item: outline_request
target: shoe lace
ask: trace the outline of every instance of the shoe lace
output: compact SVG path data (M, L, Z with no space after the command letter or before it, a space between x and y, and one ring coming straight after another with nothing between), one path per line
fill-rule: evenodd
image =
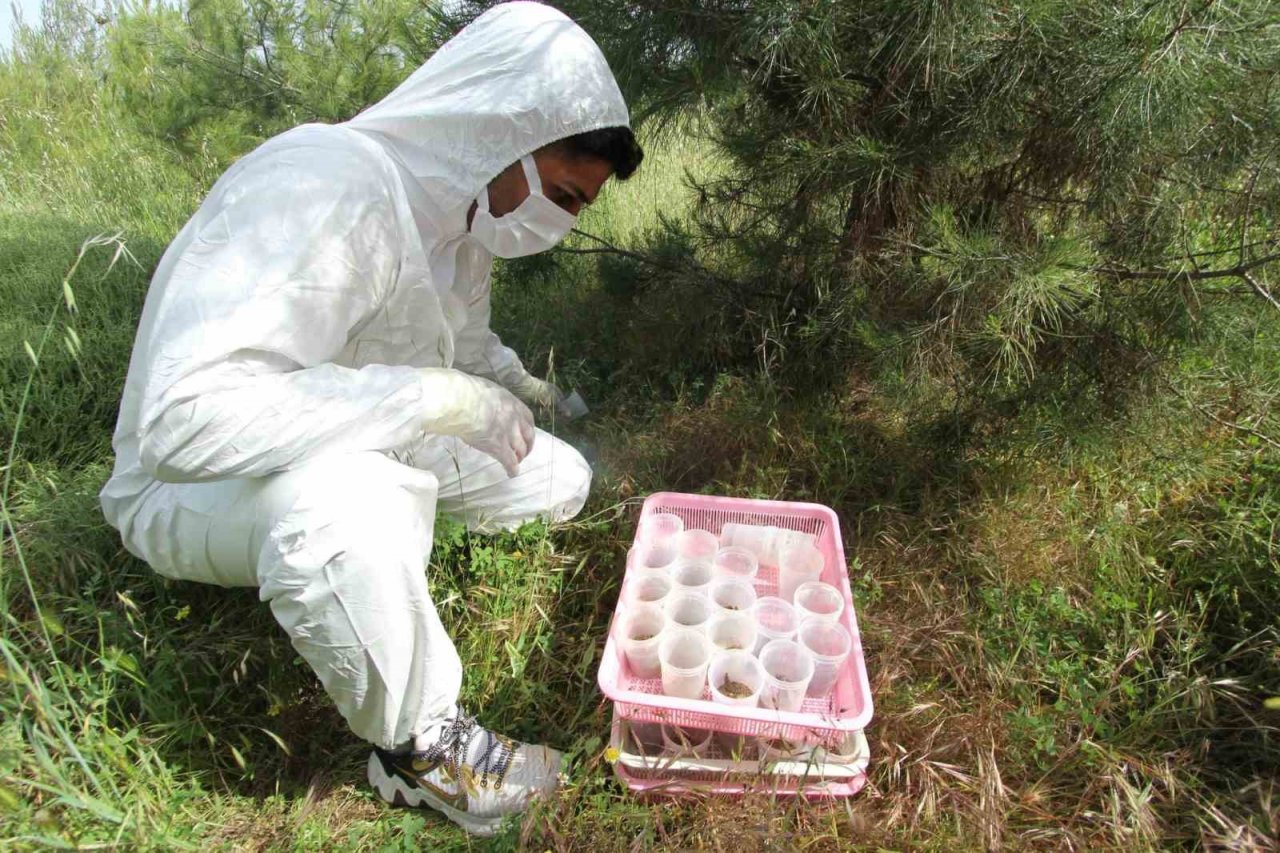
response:
M492 779L494 790L501 789L513 757L514 747L511 742L476 724L475 718L459 711L456 716L448 720L439 738L421 753L421 758L433 765L444 765L454 776L459 778L471 743L478 736L484 736L486 740L485 746L472 766L478 778L478 783L483 789Z

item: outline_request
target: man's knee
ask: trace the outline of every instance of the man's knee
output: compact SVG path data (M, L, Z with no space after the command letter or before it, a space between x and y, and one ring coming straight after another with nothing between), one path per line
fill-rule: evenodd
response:
M555 438L557 445L551 465L548 512L552 521L563 521L574 517L581 511L589 494L593 473L591 467L578 450Z
M358 454L313 465L304 470L281 475L288 480L272 486L280 492L260 547L259 578L265 599L275 590L307 583L307 574L363 571L366 583L378 584L382 573L400 571L407 566L420 571L431 544L437 487L434 475L408 468L377 454Z

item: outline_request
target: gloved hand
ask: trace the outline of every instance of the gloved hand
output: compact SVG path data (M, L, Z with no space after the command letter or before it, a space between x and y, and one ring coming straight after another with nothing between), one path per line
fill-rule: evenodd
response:
M424 428L427 432L457 436L471 446L489 455L502 464L510 477L516 476L519 464L532 448L535 432L533 417L528 407L506 389L490 381L455 370L442 368L425 368L419 370L423 386L425 411Z
M572 417L572 413L567 406L565 394L554 384L537 378L526 372L521 378L510 386L510 390L528 405L541 407L547 410L553 410L559 415L567 419Z

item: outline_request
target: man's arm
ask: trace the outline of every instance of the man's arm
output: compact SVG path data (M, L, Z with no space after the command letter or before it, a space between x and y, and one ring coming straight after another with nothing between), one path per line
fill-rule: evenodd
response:
M458 399L469 400L477 410L492 402L475 380L451 371L374 364L356 369L333 364L354 331L379 309L398 272L402 249L394 209L373 166L354 154L336 162L327 156L263 159L216 189L199 231L174 263L164 291L138 337L149 357L138 439L142 467L161 481L188 482L258 476L289 468L320 453L395 449L428 429L460 435L473 433L481 411L461 411Z

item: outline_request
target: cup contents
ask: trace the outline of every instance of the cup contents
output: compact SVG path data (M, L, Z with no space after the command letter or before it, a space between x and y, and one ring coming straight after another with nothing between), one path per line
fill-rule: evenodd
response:
M753 653L756 647L757 625L754 616L749 612L734 612L721 610L713 615L707 624L706 630L709 638L716 648L730 651L737 650Z
M661 608L651 604L637 604L631 608L623 620L621 642L624 654L634 674L641 678L657 678L660 674L660 664L658 654L659 639L666 625L666 619Z
M714 654L708 669L708 680L713 701L718 703L753 707L758 703L760 693L765 681L765 673L759 660L747 651L719 651Z
M757 596L754 588L750 583L733 578L726 578L722 577L713 581L710 586L710 598L718 609L733 612L750 612L754 606Z

